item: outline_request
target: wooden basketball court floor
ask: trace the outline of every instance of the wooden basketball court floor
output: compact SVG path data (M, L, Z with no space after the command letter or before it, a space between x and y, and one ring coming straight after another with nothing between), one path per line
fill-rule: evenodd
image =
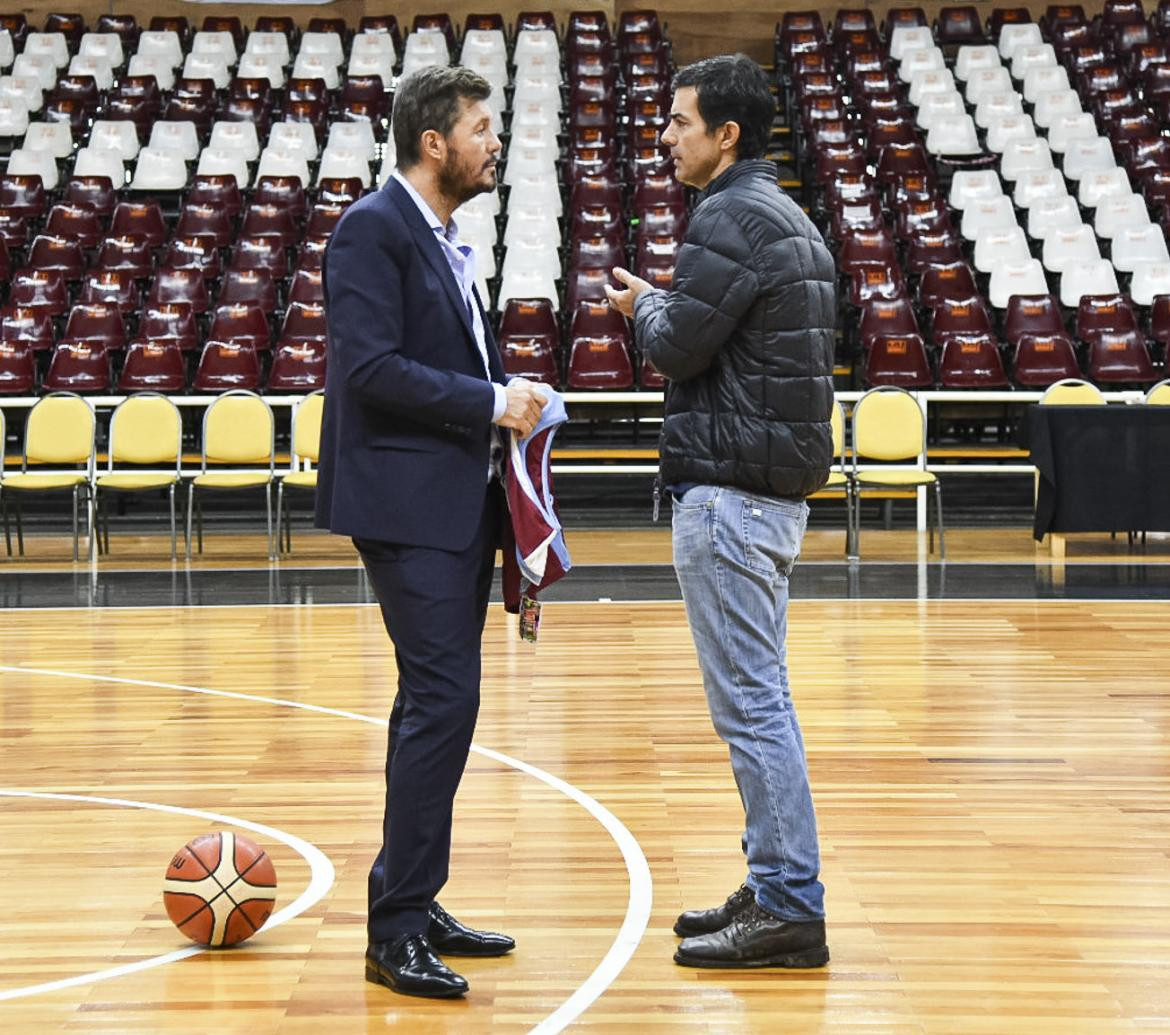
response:
M580 533L572 540L580 577L546 608L539 645L523 644L498 604L489 613L482 713L457 808L452 876L441 902L464 921L513 933L519 946L508 959L457 961L472 986L466 1001L440 1003L401 997L362 981L366 872L379 836L385 721L393 695L391 650L344 542L299 534L292 557L268 568L255 537L210 537L205 559L171 566L161 538L120 539L96 569L67 562L65 540L30 539L28 558L0 563L0 1028L7 1032L452 1032L598 1030L613 1032L1170 1032L1170 566L1170 542L1154 539L1140 555L1098 536L1072 542L1065 565L1053 565L1021 531L954 531L944 578L915 533L866 533L860 577L846 578L838 533L812 532L793 586L789 655L821 827L832 963L822 971L705 972L676 967L671 923L680 909L715 904L740 883L739 805L724 749L710 729L681 604L669 576L668 532ZM238 950L192 954L162 910L162 876L171 854L193 835L224 827L251 834L277 863L279 920Z

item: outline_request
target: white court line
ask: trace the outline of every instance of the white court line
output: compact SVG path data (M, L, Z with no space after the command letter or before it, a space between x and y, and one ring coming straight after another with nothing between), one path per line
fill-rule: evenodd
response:
M568 1026L605 992L622 971L635 951L648 926L652 903L652 880L647 860L637 840L617 817L587 793L546 771L508 755L472 744L471 751L534 777L579 804L598 820L618 845L629 876L629 896L625 918L607 953L581 986L551 1014L532 1029L532 1035L552 1035ZM388 727L388 721L363 714L285 699L155 681L34 668L0 665L0 672L130 685L195 693L219 697L284 706L353 720L384 728ZM107 976L119 976L112 972L102 972Z
M135 808L191 816L246 829L285 844L299 853L310 865L311 875L309 885L293 902L270 916L260 930L268 930L296 917L320 901L333 885L335 877L334 867L328 857L314 845L279 829L239 818L207 811L163 804L94 796L0 789L0 797L31 798ZM183 949L107 969L34 985L0 991L0 1002L59 990L139 972L209 951L206 947L193 945Z

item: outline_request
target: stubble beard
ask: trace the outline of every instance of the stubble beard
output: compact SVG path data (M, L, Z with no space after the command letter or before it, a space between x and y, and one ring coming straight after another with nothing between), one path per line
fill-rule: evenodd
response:
M457 200L456 207L481 194L489 192L495 188L496 175L493 167L491 186L485 186L481 178L472 176L469 171L462 170L458 159L450 154L438 171L438 186L444 196Z

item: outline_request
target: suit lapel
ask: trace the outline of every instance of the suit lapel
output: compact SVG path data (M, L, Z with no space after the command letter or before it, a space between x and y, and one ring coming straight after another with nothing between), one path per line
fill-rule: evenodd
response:
M427 223L414 201L398 181L391 177L386 188L391 198L395 201L419 247L420 252L436 273L451 303L461 320L472 348L478 351L470 315L461 292L455 282L454 274L433 229Z

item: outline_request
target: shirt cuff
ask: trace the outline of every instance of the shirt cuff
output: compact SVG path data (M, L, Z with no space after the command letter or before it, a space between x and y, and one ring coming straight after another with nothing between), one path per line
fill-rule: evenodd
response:
M494 392L494 405L492 417L492 424L497 423L505 413L507 406L507 395L505 386L501 384L493 382L492 385Z

